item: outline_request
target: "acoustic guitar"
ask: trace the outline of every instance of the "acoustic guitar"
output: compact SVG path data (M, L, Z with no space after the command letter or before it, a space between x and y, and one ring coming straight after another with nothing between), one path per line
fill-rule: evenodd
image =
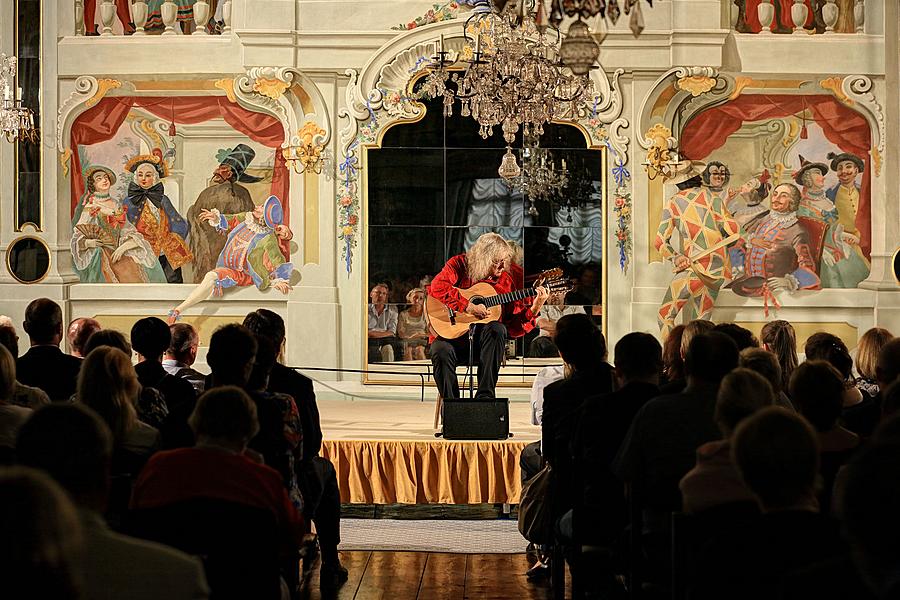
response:
M426 297L425 311L430 326L436 335L445 339L455 339L467 333L471 323L487 323L500 320L503 304L537 296L536 288L543 286L552 295L568 292L574 288L571 281L564 278L561 268L555 268L541 273L532 287L501 294L498 294L491 284L484 282L478 283L466 289L458 288L460 294L471 303L480 304L486 307L490 313L482 319L463 311L455 311L430 295Z

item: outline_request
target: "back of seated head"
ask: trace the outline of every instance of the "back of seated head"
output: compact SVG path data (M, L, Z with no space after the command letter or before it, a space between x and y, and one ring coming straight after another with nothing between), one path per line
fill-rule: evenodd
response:
M228 324L217 329L211 337L209 349L207 355L207 362L214 377L243 385L249 377L257 349L257 343L254 335L244 325Z
M171 340L171 335L169 327L164 321L156 317L147 317L136 321L131 330L130 337L133 350L146 359L154 360L162 356L168 348Z
M790 382L790 396L798 411L820 432L827 432L836 426L842 412L845 386L841 375L830 363L821 360L805 361L795 369Z
M880 391L880 395L882 411L882 418L885 419L899 412L900 412L900 381L896 380Z
M62 311L60 305L48 298L39 298L32 301L26 308L23 326L33 344L58 344L62 335Z
M10 326L0 326L0 344L6 348L14 358L18 356L18 337L14 328Z
M853 362L846 345L840 338L832 334L824 332L817 332L808 338L804 350L807 360L822 360L831 364L841 375L844 380L848 379L852 373Z
M886 386L900 377L900 338L894 338L885 344L882 348L879 354L876 369L876 377L880 385Z
M5 402L11 401L15 393L16 377L16 359L4 346L0 346L0 401Z
M265 390L268 386L268 379L275 364L278 352L271 340L263 336L256 336L257 348L250 377L247 384L247 389L252 391L257 390Z
M755 348L746 348L740 352L740 366L756 372L766 379L771 386L775 395L778 395L782 390L783 383L781 367L776 356L771 352L759 347Z
M682 339L685 325L677 325L670 331L663 344L663 359L665 374L669 381L672 381L684 378L684 371L683 354L681 350Z
M107 346L119 349L129 357L132 355L132 348L126 337L121 332L111 329L103 329L92 334L88 339L83 348L83 354L85 357L92 351L98 347L103 346Z
M72 599L81 597L79 591L81 580L78 564L83 540L80 522L74 506L64 490L44 473L27 467L18 466L0 470L0 529L3 533L4 543L0 544L0 562L2 566L4 596L11 598L39 598Z
M102 329L101 325L96 319L85 317L81 317L73 320L69 325L67 332L67 337L72 350L83 356L85 344L92 334Z
M882 349L887 343L893 339L892 333L886 329L877 327L873 327L865 332L860 338L857 345L856 358L856 365L857 371L861 377L873 381L877 379L876 370L879 355Z
M113 444L111 431L105 422L90 408L78 403L54 403L37 409L19 430L17 438L17 458L21 464L45 471L72 494L76 501L81 502L95 494L104 492L107 487L107 479Z
M170 343L166 353L174 357L181 362L186 362L180 359L186 358L190 355L193 348L197 343L199 338L197 332L193 326L187 323L176 323L169 326L171 337Z
M135 405L141 390L139 382L130 358L119 349L103 346L92 350L82 363L78 377L76 392L77 400L93 409L107 424L111 429L114 439L119 444L134 427L137 421Z
M606 341L601 331L596 326L588 315L581 313L577 313L562 316L557 322L555 334L553 339L563 360L576 370L589 370L605 360L607 353Z
M188 422L199 440L203 438L224 441L236 445L244 445L258 433L259 429L256 406L244 390L235 386L223 386L211 389L200 396Z
M687 377L718 385L722 378L738 366L739 354L735 342L727 335L717 332L709 331L692 337L685 356L685 369Z
M661 374L662 366L662 348L656 337L650 334L641 332L633 332L623 336L615 346L615 366L620 375L624 380L639 379L648 379Z
M729 436L741 421L764 407L773 405L775 396L771 386L761 374L746 368L736 368L723 378L718 391L715 412L715 421L725 436Z
M732 458L748 488L756 495L765 509L789 508L814 495L819 466L818 444L815 432L806 420L789 410L779 407L770 406L762 409L745 419L737 426L732 439Z
M284 321L280 315L268 309L259 309L247 314L243 322L244 326L257 336L267 337L276 347L280 346L286 335L285 325Z
M897 543L900 535L900 445L895 441L891 443L877 443L861 451L847 464L842 474L844 487L840 497L839 511L846 536L852 547L855 561L862 577L876 593L877 598L897 598L897 566L900 562L900 547Z
M760 346L759 341L751 331L734 323L720 323L714 326L713 331L721 332L730 337L735 341L739 351L749 348L755 348Z
M872 443L900 444L900 414L897 409L900 402L900 382L896 382L889 387L892 410L889 412L885 410L881 421L875 430L871 439Z
M688 348L693 337L702 333L708 333L714 330L715 325L712 321L697 319L691 321L685 325L682 333L680 350L682 357L686 356Z

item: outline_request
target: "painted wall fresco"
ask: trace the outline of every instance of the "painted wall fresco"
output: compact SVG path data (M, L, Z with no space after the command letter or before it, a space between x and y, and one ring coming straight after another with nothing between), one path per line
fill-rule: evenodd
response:
M679 313L687 308L691 318L709 318L720 289L730 289L739 295L761 298L766 315L770 306L779 307L781 295L830 288L854 288L869 275L871 239L870 181L870 130L863 117L830 97L821 95L758 95L746 95L703 112L685 125L681 137L681 154L688 159L669 182L678 189L664 203L654 245L663 257L672 260L675 273L658 312L659 324L664 334L672 328Z
M172 311L173 318L186 308L209 297L220 296L228 287L254 285L261 290L273 288L285 293L290 290L289 223L288 177L280 156L279 124L274 118L240 109L221 109L223 102L217 98L164 99L108 98L76 119L72 134L76 155L72 186L72 253L75 270L84 283L198 283L184 303ZM91 133L86 139L78 137L84 131ZM97 129L99 120L108 125Z

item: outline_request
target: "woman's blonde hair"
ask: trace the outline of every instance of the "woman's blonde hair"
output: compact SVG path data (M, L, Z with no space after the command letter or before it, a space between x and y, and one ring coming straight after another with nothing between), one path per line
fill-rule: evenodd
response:
M107 346L100 346L90 352L83 362L79 373L76 396L79 401L93 409L105 421L112 431L115 443L119 443L134 427L137 421L135 403L141 390L136 373L128 356L121 350Z
M874 327L868 330L860 337L857 347L856 366L858 374L868 380L876 380L875 373L879 355L883 347L894 337L891 332L883 328Z
M485 233L479 237L466 254L467 265L469 277L475 282L485 279L490 276L495 261L503 261L508 263L512 258L513 254L511 249L503 237L495 233Z
M16 363L15 359L5 346L0 345L0 402L9 402L14 396L16 380Z
M412 288L406 295L406 300L408 304L413 304L413 295L417 293L421 294L425 297L425 290L422 288Z

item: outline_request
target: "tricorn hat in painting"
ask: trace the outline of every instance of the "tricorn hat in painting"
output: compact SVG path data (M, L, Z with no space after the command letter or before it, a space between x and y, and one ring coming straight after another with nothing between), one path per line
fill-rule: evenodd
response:
M678 162L671 177L664 183L676 185L682 184L696 177L700 177L707 164L701 161L685 160Z
M134 173L141 164L149 164L156 170L159 175L160 179L164 178L168 176L168 168L166 163L162 158L161 153L156 149L153 154L138 155L127 161L124 167L126 171Z
M843 153L837 154L829 152L826 157L831 160L830 166L832 171L837 171L838 167L841 162L849 161L855 163L860 172L864 170L864 163L861 158L851 153Z
M803 177L806 172L812 169L816 169L820 171L824 177L828 172L828 167L825 163L817 162L811 162L805 159L802 155L798 155L801 165L799 169L793 172L792 176L795 182L799 185L803 186Z
M217 159L220 164L229 166L233 170L236 181L244 183L254 183L259 181L263 178L247 174L246 170L255 157L255 151L250 147L242 143L236 145L232 150L224 149L220 150L217 154Z
M264 221L268 227L274 228L278 225L282 224L284 215L282 204L276 196L273 195L268 197L264 205Z

